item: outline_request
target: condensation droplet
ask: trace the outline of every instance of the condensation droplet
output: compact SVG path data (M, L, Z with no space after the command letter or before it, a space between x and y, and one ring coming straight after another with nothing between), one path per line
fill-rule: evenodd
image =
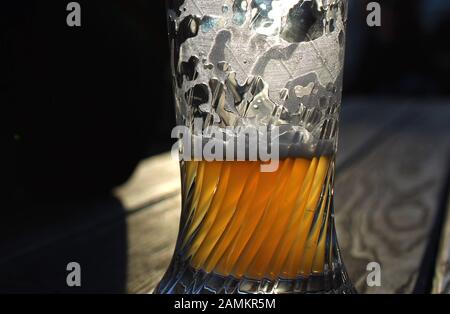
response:
M191 33L194 34L196 34L198 31L198 24L197 24L195 19L192 19L188 25Z
M285 100L287 100L289 97L289 90L287 88L283 88L280 92L280 99Z
M339 33L339 35L338 40L341 47L343 47L345 44L345 35L343 31L341 30Z
M222 7L222 11L223 13L227 13L229 10L229 8L227 4L224 4Z
M314 88L315 84L311 82L306 87L299 85L295 86L294 91L297 97L301 98L302 97L307 96L311 94Z
M202 18L201 23L201 29L203 33L206 33L210 31L216 27L218 22L218 18L212 16L208 16L206 15Z
M230 70L230 66L226 61L222 61L217 64L218 69L224 72L226 72Z

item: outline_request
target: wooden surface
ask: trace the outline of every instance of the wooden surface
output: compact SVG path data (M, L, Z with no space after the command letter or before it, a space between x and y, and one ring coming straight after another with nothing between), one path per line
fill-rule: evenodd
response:
M433 285L433 293L446 294L450 294L450 199L447 202L447 210L444 221L439 250L434 280Z
M446 183L450 140L450 126L448 114L437 108L428 107L418 110L410 107L405 114L406 119L397 123L402 126L387 133L377 145L366 150L363 158L356 160L346 169L338 173L336 184L336 217L339 238L344 256L350 275L359 291L363 293L390 293L425 292L427 283L419 282L424 280L421 274L422 260L429 257L425 255L429 241L439 215L442 186ZM366 284L366 265L371 262L377 262L381 265L382 275L382 287L368 288ZM442 114L432 114L438 109Z
M450 101L421 102L386 100L370 102L363 99L354 99L345 103L342 117L335 198L336 218L339 241L350 276L361 293L376 293L449 292L450 219L446 212L447 206L450 141ZM27 228L26 232L0 240L0 291L41 291L72 292L65 285L65 265L71 261L80 261L85 275L82 292L113 292L150 293L166 269L172 255L177 234L180 211L179 165L166 154L143 160L128 183L114 191L114 195L101 197L95 200L68 204L48 204L52 208L70 213L61 223L43 221L38 228ZM368 288L366 284L366 267L369 262L380 262L382 273L382 287Z

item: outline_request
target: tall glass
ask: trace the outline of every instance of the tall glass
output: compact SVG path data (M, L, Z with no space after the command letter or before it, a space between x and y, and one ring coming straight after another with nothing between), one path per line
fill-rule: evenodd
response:
M174 91L178 126L189 131L183 134L179 150L182 179L182 214L177 245L171 264L154 293L354 293L341 258L335 232L333 206L333 182L342 86L347 0L167 0Z

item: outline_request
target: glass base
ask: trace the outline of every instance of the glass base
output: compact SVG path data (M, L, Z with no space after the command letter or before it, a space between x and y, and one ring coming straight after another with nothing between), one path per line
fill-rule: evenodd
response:
M207 273L201 270L197 270L185 263L178 261L174 261L161 282L156 288L153 293L158 294L355 294L357 292L351 283L345 270L342 266L338 265L333 269L322 274L313 275L309 277L299 277L295 279L283 279L281 278L274 280L267 279L257 280L245 278L238 279L231 276L224 276L213 273Z

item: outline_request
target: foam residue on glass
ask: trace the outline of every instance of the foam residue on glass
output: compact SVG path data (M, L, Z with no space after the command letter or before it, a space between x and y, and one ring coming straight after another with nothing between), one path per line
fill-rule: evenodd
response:
M227 127L280 126L281 156L333 154L336 148L337 122L342 86L342 67L344 55L346 8L342 1L324 0L168 0L169 18L178 124L191 127L195 118L203 118L205 128L213 125L223 128Z

